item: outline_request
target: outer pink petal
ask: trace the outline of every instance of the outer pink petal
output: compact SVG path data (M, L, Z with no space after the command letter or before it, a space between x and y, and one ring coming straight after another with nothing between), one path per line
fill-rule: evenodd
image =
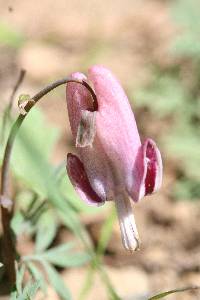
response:
M82 200L86 201L89 205L96 205L98 206L104 204L104 202L96 193L92 188L89 181L86 173L83 164L78 157L70 153L69 153L67 157L67 169L68 175L73 185L77 192L80 196Z
M120 84L109 70L101 66L94 66L89 69L89 79L93 84L98 103L98 110L96 118L97 135L107 156L108 162L113 170L115 183L116 188L120 189L121 187L125 185L130 188L132 187L134 179L132 173L139 148L140 148L141 144L133 112L126 95L123 90Z
M131 190L129 188L129 193L134 201L138 201L146 195L151 194L155 192L160 188L162 181L162 161L160 153L154 141L148 138L141 147L137 157L136 164L133 171L133 176L135 180Z
M80 124L81 114L81 110L92 110L93 108L93 100L90 93L88 92L87 88L80 84L76 83L68 83L67 86L66 90L67 104L69 119L72 132L75 141L79 122ZM73 73L70 78L87 81L87 77L84 74L76 72L78 73Z

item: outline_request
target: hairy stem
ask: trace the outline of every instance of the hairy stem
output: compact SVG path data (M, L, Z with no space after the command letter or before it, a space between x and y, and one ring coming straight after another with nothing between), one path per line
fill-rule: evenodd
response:
M54 89L59 86L66 83L73 82L78 83L84 85L88 89L92 96L95 104L96 102L96 96L91 88L86 82L68 78L65 78L54 82L50 84L34 95L31 99L27 100L25 107L23 107L25 114L20 114L13 125L10 131L9 136L7 141L3 158L2 168L1 175L1 185L0 192L2 225L3 229L3 239L2 256L6 274L8 277L10 285L13 286L15 283L16 278L15 267L15 248L13 240L13 235L10 228L10 224L13 212L13 202L9 199L8 192L8 185L9 169L10 161L12 150L16 136L27 114L31 109L41 98Z

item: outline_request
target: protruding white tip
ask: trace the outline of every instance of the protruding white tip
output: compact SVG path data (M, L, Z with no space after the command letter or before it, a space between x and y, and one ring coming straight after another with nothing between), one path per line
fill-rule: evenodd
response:
M136 225L135 220L132 209L130 200L127 194L124 192L125 193L118 194L115 199L115 202L118 215L119 222L121 233L122 241L125 248L126 249L132 252L135 251L139 250L140 243L139 238L139 236Z

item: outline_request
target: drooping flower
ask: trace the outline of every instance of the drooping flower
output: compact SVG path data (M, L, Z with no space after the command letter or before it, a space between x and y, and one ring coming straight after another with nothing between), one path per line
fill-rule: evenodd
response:
M116 204L123 243L125 248L131 251L139 249L139 238L131 205L131 199L135 202L139 201L143 196L153 193L160 187L162 179L162 163L160 153L154 141L150 139L146 139L142 145L141 142L134 116L127 97L118 81L108 69L98 65L90 68L88 74L88 78L81 73L73 73L70 78L81 80L92 84L91 90L93 94L84 86L77 83L67 83L67 102L69 118L71 128L78 155L69 153L67 157L67 172L72 184L82 199L91 205L102 205L108 200L113 200Z

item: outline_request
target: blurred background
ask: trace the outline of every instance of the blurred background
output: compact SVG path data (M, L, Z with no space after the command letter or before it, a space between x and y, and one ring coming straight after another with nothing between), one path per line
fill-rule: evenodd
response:
M19 254L24 255L32 253L35 246L43 249L73 240L78 233L68 229L73 226L73 222L68 218L67 211L73 212L91 243L94 253L99 253L101 265L104 269L114 290L123 299L138 300L161 291L200 283L200 101L200 2L196 0L95 0L88 1L74 0L45 0L41 1L13 0L0 0L0 110L2 119L6 108L10 94L22 68L26 70L26 76L17 94L13 109L13 116L17 115L17 96L22 93L33 95L47 83L66 76L75 71L87 72L88 67L93 64L102 64L111 69L122 84L128 95L134 111L142 139L152 137L160 147L164 165L164 177L162 189L152 197L147 197L133 207L142 243L140 251L130 255L122 248L118 223L111 203L107 204L102 208L96 209L89 208L78 198L70 184L64 170L63 162L68 151L74 151L67 115L65 99L65 88L61 87L46 96L29 116L23 126L15 148L12 163L12 178L11 187L18 211L14 219L14 225L18 239ZM83 267L77 263L60 266L55 269L70 290L73 299L103 300L110 299L108 282L90 262L83 263ZM23 216L22 211L28 212L33 196L37 197L38 205L45 206L44 212L33 222ZM200 299L200 294L188 292L177 296L173 294L170 299ZM49 294L48 299L59 299L51 283L47 288ZM52 177L49 170L54 170L59 182L52 193ZM44 247L39 244L48 232L52 232ZM59 208L66 204L64 216L59 214ZM84 248L83 243L78 241L77 250ZM54 197L58 190L62 201ZM57 207L59 200L61 205Z

